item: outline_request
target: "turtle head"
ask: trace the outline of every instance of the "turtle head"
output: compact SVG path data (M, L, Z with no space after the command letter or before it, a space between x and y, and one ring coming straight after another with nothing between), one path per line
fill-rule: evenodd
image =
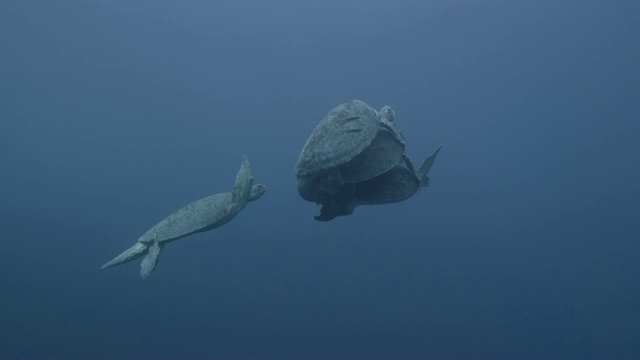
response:
M389 122L394 122L395 118L395 114L391 107L387 105L380 109L379 114L381 118L386 120Z
M344 204L335 203L331 204L323 204L320 215L314 216L314 219L318 221L329 221L339 216L345 216L349 215L353 213L356 207L354 203Z
M355 195L355 184L346 184L340 192L331 198L319 203L322 205L320 215L315 216L314 219L318 221L328 221L338 216L346 216L353 213L357 205Z
M252 186L249 201L254 201L261 197L266 191L267 189L265 185L261 184L256 184Z

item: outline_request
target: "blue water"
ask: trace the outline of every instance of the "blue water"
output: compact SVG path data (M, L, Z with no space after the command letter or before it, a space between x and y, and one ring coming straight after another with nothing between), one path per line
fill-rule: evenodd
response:
M198 358L259 359L640 358L639 166L640 144L640 1L569 1L293 1L12 1L0 3L0 357L13 359ZM419 162L441 144L446 144L430 174L432 185L403 203L357 208L354 214L323 223L311 219L320 209L297 196L293 169L299 153L318 120L335 106L355 97L377 108L392 105L413 162ZM100 272L99 266L130 246L152 225L190 201L231 189L243 153L249 156L255 181L268 185L268 192L224 227L167 245L155 272L142 281L138 261Z

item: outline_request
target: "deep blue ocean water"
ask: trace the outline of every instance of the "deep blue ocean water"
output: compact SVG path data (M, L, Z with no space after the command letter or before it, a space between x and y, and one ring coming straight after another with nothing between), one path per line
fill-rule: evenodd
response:
M0 1L0 359L201 358L258 359L640 358L640 164L640 2L583 0L317 1L14 1ZM375 107L393 106L411 158L417 163L441 144L446 144L430 174L432 185L403 203L358 208L353 215L322 223L311 219L320 210L297 195L293 169L299 153L317 122L334 106L355 97ZM101 272L98 267L131 245L152 225L190 201L231 189L243 153L249 156L255 181L268 185L268 193L221 228L166 245L157 270L143 281L139 276L139 260Z

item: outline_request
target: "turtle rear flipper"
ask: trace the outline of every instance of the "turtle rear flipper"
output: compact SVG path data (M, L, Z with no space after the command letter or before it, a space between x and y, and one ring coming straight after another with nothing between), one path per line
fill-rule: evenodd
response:
M148 245L140 242L136 242L136 244L131 247L120 254L113 259L102 266L101 269L104 269L123 264L136 259L146 254L148 250Z
M437 156L443 145L440 145L433 153L424 160L418 171L418 176L420 180L422 188L429 185L429 180L428 173L435 162Z
M141 264L140 277L145 278L153 272L159 262L159 256L161 252L163 247L162 243L158 242L153 242L149 247L148 253L142 261Z

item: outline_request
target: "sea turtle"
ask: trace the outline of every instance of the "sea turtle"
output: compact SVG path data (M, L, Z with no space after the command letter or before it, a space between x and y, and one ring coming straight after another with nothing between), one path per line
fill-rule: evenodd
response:
M442 146L440 147L424 160L420 168L416 170L408 156L404 155L398 164L388 171L376 177L343 187L341 192L329 201L322 203L321 213L315 219L321 221L328 221L338 216L350 215L358 205L373 205L400 202L412 197L422 187L427 187L430 183L428 174Z
M101 270L131 261L146 254L142 261L140 274L142 278L147 277L155 268L158 262L160 252L167 243L177 240L195 233L206 231L222 226L231 220L250 202L259 199L266 191L266 186L261 184L253 185L249 162L246 156L243 156L240 169L237 174L235 183L232 192L221 193L206 197L191 203L178 210L151 228L139 238L136 244L101 267Z
M379 113L361 100L352 100L335 107L321 120L310 136L299 156L295 169L298 192L304 200L321 203L333 198L342 191L344 186L373 178L393 168L401 159L405 150L405 145L402 135L395 129L393 122L395 117L391 108L385 107Z
M404 137L395 127L395 115L391 107L385 106L378 112L360 100L352 100L334 108L320 122L311 135L300 154L295 170L298 192L302 198L322 205L321 212L315 219L321 221L327 221L339 216L351 214L357 205L391 203L405 200L417 192L420 187L429 186L427 174L434 162L440 148L425 160L417 172L406 153Z

